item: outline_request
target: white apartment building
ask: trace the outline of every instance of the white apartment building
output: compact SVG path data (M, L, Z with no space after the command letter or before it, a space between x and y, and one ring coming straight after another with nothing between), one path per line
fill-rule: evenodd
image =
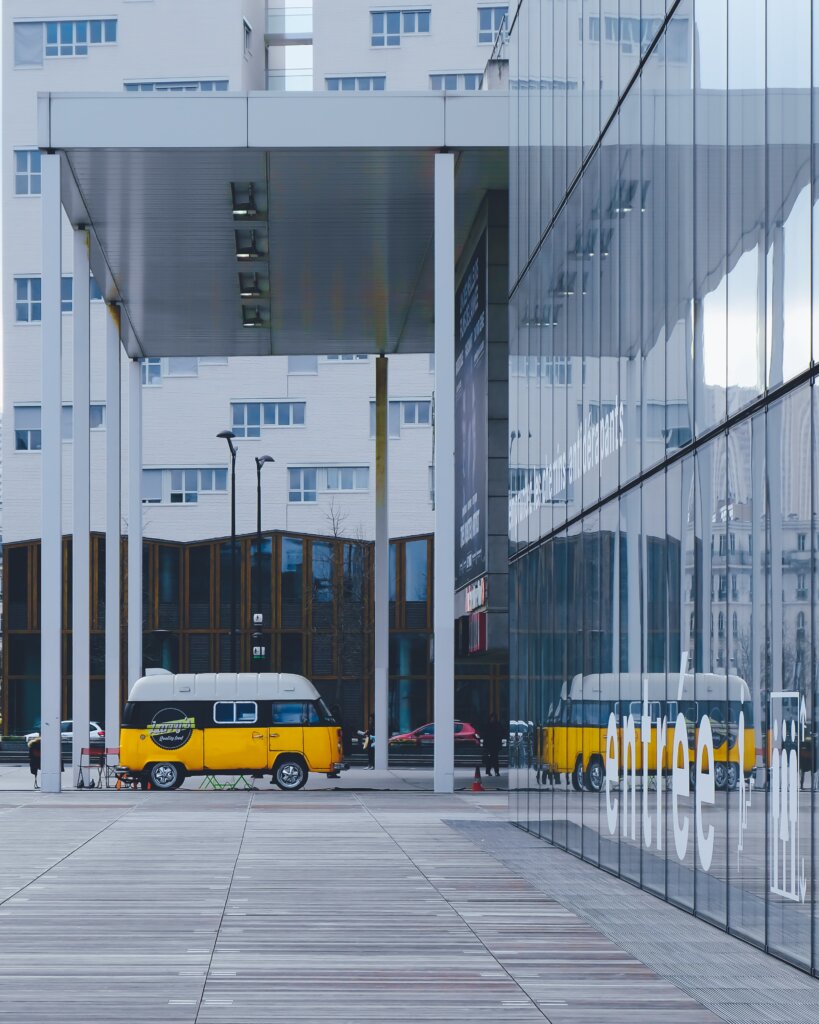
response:
M3 138L4 406L4 542L11 543L40 536L40 158L35 143L37 93L136 91L167 92L244 91L303 87L311 64L315 89L477 89L505 8L466 0L434 0L415 7L385 9L359 0L317 0L312 15L309 6L250 0L223 0L205 5L196 0L95 0L5 0L4 5ZM295 357L150 359L143 362L143 511L145 536L182 541L226 535L230 526L229 456L219 432L231 428L237 436L237 530L246 533L256 526L256 455L269 455L276 461L263 469L262 528L373 537L374 525L374 358L365 357ZM390 360L390 532L393 537L431 531L433 523L432 465L433 367L429 356L399 356ZM93 283L91 384L92 468L91 529L102 530L104 501L104 378L105 306ZM63 271L64 529L71 524L72 359L71 355L72 277ZM71 268L72 232L65 228L62 267ZM123 415L123 450L127 449L127 416Z

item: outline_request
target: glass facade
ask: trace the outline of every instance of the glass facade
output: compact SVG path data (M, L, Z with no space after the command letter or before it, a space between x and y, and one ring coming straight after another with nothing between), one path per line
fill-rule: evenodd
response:
M783 0L523 0L511 27L510 282L510 813L518 825L810 971L819 968L817 874L812 838L819 816L816 762L819 494L817 363L813 357L819 223L812 225L819 184L815 122L819 97L819 2Z
M286 671L307 674L330 706L338 706L349 731L365 727L374 700L374 558L372 541L275 533L239 535L236 546L237 648L239 671ZM231 670L231 546L229 540L185 543L143 540L143 657L145 667L192 673ZM432 599L433 539L427 535L390 541L389 732L406 733L433 720ZM5 607L0 718L6 735L21 735L38 727L40 712L39 541L4 546ZM506 714L506 661L486 659L477 665L465 659L455 665L455 717L481 728L492 710L500 717ZM92 534L91 718L104 721L104 674L105 582L104 536ZM63 539L63 714L71 717L71 538ZM126 604L122 596L122 669L127 665ZM126 699L126 679L121 678L121 697Z

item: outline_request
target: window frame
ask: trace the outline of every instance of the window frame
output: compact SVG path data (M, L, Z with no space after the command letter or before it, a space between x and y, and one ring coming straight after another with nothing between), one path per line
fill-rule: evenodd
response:
M491 4L479 4L477 8L478 32L478 37L477 41L478 45L489 45L494 46L503 23L503 19L508 17L509 5ZM482 39L480 35L487 30L481 28L481 11L488 11L492 12L492 26L490 30L492 34L491 39ZM496 24L495 14L499 11L504 11L500 19L500 23Z
M20 198L35 198L41 196L42 178L42 172L41 151L35 147L13 147L14 177L14 196ZM18 169L18 159L21 155L26 157L26 169L22 171ZM28 190L22 193L18 188L19 179L24 179ZM36 155L39 169L35 170L31 168L32 159ZM38 181L37 190L32 190L32 182L35 177Z
M42 275L14 275L15 291L14 303L15 307L15 315L14 324L20 326L29 326L42 323ZM22 300L19 296L19 286L20 282L26 282L27 295ZM19 319L18 314L19 308L25 304L28 314L27 319ZM32 294L35 282L40 296L35 299ZM39 308L39 316L33 316L35 306Z
M212 715L213 725L218 726L229 726L233 725L242 726L250 726L258 724L259 719L258 712L258 702L251 700L219 700L214 702L212 710ZM238 705L252 705L254 712L254 716L252 719L238 718ZM231 706L233 710L233 716L231 719L223 720L217 718L217 708L220 706Z
M383 8L370 10L370 48L380 50L400 48L404 36L431 36L431 17L432 11L431 7ZM397 17L397 29L390 30L388 18L392 15ZM427 25L425 29L419 28L419 15L427 15ZM414 27L407 28L407 16L414 16ZM377 31L375 20L378 16L382 18L382 29ZM382 42L376 42L375 39L382 39ZM391 38L396 41L390 42Z

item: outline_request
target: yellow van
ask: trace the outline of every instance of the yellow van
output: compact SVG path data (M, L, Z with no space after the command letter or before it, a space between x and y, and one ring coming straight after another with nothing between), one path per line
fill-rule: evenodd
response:
M559 703L545 724L542 745L544 755L543 776L554 779L563 773L570 775L573 788L599 792L604 784L606 739L610 713L614 712L623 765L623 726L628 715L634 716L636 742L636 772L642 772L642 716L646 700L652 731L648 752L651 775L656 774L656 721L664 716L667 722L667 735L663 753L662 773L670 774L672 766L674 732L678 714L682 712L687 727L691 783L694 784L694 761L699 724L703 715L709 715L714 743L714 773L716 789L734 789L738 783L740 770L748 777L755 763L755 743L753 713L750 690L746 682L736 675L701 673L684 675L681 696L677 699L679 676L662 673L615 673L605 674L575 675L568 688L564 685ZM744 736L737 737L741 711L744 722Z
M158 789L177 789L188 775L227 774L271 775L271 781L284 790L298 790L306 783L309 771L334 775L343 769L341 729L311 682L297 674L267 673L172 674L163 670L151 670L133 684L122 718L118 774L135 778Z

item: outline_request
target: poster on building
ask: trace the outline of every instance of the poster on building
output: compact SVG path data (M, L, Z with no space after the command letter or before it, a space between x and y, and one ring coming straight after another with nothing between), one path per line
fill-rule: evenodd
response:
M488 408L487 283L487 235L484 230L471 256L456 292L455 399L455 565L456 591L486 571L488 492Z

